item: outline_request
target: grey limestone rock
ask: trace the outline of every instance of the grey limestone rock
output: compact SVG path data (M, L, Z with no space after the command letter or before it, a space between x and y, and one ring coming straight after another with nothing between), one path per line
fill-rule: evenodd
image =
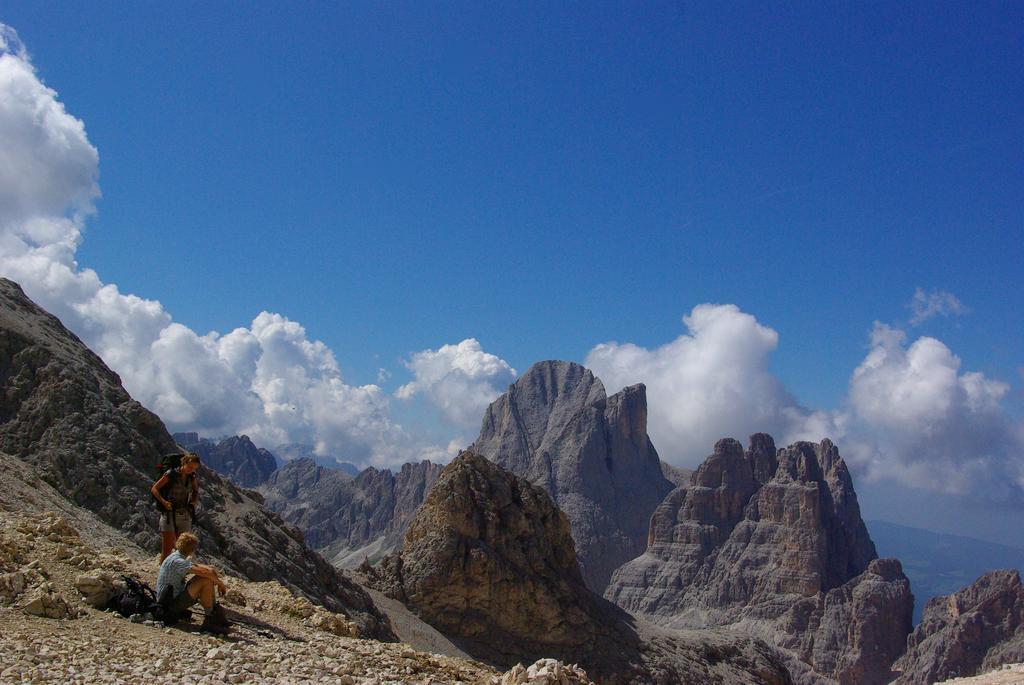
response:
M1001 570L986 573L969 586L951 595L932 598L925 606L921 621L907 641L907 651L895 665L902 674L897 683L901 685L924 685L952 678L977 675L1006 664L1024 661L1024 592L1018 570Z
M79 575L74 581L75 588L80 592L87 604L98 609L104 608L117 591L113 579L109 573L100 571L89 574Z
M486 410L479 437L469 449L547 491L569 519L578 557L588 587L603 592L614 569L643 552L646 544L650 515L673 486L663 473L658 455L647 434L646 388L642 385L634 385L608 397L601 381L581 365L563 361L546 361L535 364Z
M159 546L157 514L149 492L160 456L178 448L159 418L128 395L117 376L57 319L34 304L14 282L0 278L0 451L32 464L49 485L77 505L90 510L144 548L155 551ZM205 466L199 471L201 500L197 531L201 541L200 556L252 581L276 579L359 622L360 635L394 638L387 621L366 593L307 546L300 532L238 487Z
M217 442L201 438L195 433L176 433L173 437L178 444L199 456L203 464L223 475L242 487L252 488L264 483L277 467L275 456L265 449L256 447L248 436L232 436Z
M801 677L801 668L792 668L797 681L815 682L824 677L844 683L883 683L892 678L888 667L901 652L911 625L913 601L908 582L897 560L879 560L861 517L850 475L835 446L828 439L818 445L802 442L777 451L771 436L756 434L746 452L735 439L719 440L713 453L694 473L688 486L670 492L651 518L650 541L646 552L617 570L604 596L630 611L672 627L724 626L759 635L785 650L791 659L812 667Z
M353 478L340 470L319 466L308 458L300 458L288 463L272 475L259 490L264 496L267 506L280 513L285 520L303 530L308 543L323 550L325 556L340 567L356 567L366 559L373 563L399 546L407 526L443 468L428 461L404 464L396 474L387 469L366 468Z
M79 610L74 607L58 592L48 583L43 583L28 594L20 606L24 613L41 617L58 619L75 618L79 617Z
M789 675L768 646L754 638L719 632L664 630L637 620L589 590L583 582L571 536L569 522L545 491L477 455L465 452L445 468L408 529L402 548L373 568L365 567L371 585L399 600L473 656L506 668L520 661L529 663L545 656L580 665L599 683L658 683L681 682L724 683L787 683Z
M663 474L667 480L669 480L673 487L685 487L688 485L693 472L691 469L677 467L663 461L661 464Z

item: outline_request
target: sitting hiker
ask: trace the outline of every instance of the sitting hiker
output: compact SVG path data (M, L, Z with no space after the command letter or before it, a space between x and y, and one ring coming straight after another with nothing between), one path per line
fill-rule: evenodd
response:
M198 500L198 480L195 474L200 465L200 458L192 452L182 456L179 467L166 470L151 488L151 492L163 510L158 518L162 541L161 563L173 551L177 537L182 533L191 532L195 505Z
M210 567L193 563L189 558L199 543L197 537L190 533L183 533L178 536L175 546L176 550L163 561L159 569L156 590L158 600L165 612L165 623L175 623L187 609L197 602L201 603L206 617L200 629L222 634L227 633L228 625L222 607L215 602L215 587L223 593L227 591L225 584L221 581L216 570ZM186 582L186 577L189 573L193 576Z

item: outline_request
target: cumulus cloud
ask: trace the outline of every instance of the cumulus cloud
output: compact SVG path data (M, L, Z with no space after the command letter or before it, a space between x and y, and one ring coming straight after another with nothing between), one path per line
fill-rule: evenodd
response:
M1016 499L1024 486L1021 460L1024 456L1020 425L1015 425L1002 404L1010 385L976 372L960 372L961 360L942 342L932 337L920 337L907 347L906 333L877 322L871 334L870 352L852 374L844 417L847 432L857 441L852 458L866 468L870 477L893 475L913 485L960 495L981 487L996 500Z
M970 311L956 296L951 293L939 290L927 292L918 287L907 307L911 312L910 325L918 325L935 316L958 316L966 314Z
M105 284L93 270L81 268L75 259L86 219L93 214L98 193L98 151L89 143L83 122L68 113L54 91L41 82L14 30L0 23L0 274L19 282L33 299L58 316L118 373L131 394L160 415L172 430L189 429L211 434L246 433L259 443L271 446L292 441L313 444L318 452L356 462L390 465L427 455L444 459L449 447L421 444L391 419L387 397L377 385L354 386L345 382L332 352L321 342L309 339L302 326L278 314L261 312L248 328L202 336L175 321L159 302L120 292L115 284Z
M94 272L78 270L73 257L81 241L83 219L94 211L94 201L98 196L98 151L88 142L82 122L67 113L54 92L39 80L15 31L0 23L0 270L10 277L44 284L47 290L72 293L78 299L101 288ZM46 304L59 310L59 315L67 315L70 309L60 298L52 297Z
M922 336L908 346L906 333L882 324L874 325L868 354L851 375L847 396L837 410L811 409L801 406L768 369L768 359L779 343L778 334L733 305L698 305L684 320L688 333L652 350L631 344L607 343L594 347L585 361L611 390L640 381L648 384L649 432L662 457L679 465L698 464L720 436L743 437L758 430L772 433L782 445L800 439L817 441L827 436L835 440L860 478L893 478L915 487L956 494L981 493L987 498L1007 502L1024 500L1024 424L1012 420L1002 403L1010 386L976 372L961 372L961 361L938 339Z
M0 191L0 221L5 227L5 234L16 236L28 247L49 246L76 247L80 238L78 218L93 211L93 201L98 195L98 152L87 140L82 122L68 114L56 98L56 93L39 81L15 30L0 24L0 91L4 96L0 101Z
M610 392L639 381L647 385L649 426L652 439L663 457L676 463L692 465L702 460L716 440L724 436L744 435L759 430L771 432L778 438L792 433L811 413L802 409L768 368L769 357L778 345L779 335L734 305L700 304L682 319L689 332L660 347L648 349L629 343L621 344L613 342L597 345L587 356L586 363L602 380Z
M409 399L417 395L423 395L451 424L464 429L478 428L485 409L497 397L516 379L516 370L500 358L484 351L477 339L469 338L458 343L445 345L436 350L428 349L414 354L405 366L414 374L414 380L400 387L394 395L402 399Z

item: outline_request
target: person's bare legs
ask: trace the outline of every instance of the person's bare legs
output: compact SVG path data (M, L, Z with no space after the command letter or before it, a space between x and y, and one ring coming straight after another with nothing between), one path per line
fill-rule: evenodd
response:
M174 551L177 535L172 531L161 531L162 545L162 549L160 561L162 563L166 558L170 554Z
M188 582L187 589L191 597L198 600L208 614L212 608L214 603L214 585L213 581L206 577L195 576Z

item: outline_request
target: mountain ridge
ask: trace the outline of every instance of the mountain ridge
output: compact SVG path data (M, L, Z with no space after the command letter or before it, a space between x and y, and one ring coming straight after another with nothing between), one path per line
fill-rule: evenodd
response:
M124 531L131 540L148 550L158 550L157 513L149 492L160 456L179 449L158 417L129 396L113 371L58 320L29 299L15 282L0 277L0 450L35 466L42 478L76 505L89 509L109 524ZM204 554L229 571L256 581L282 577L291 589L350 616L364 635L394 639L386 618L362 589L327 563L305 544L302 533L218 473L204 467L200 472L200 515L196 523Z
M603 384L589 369L572 362L549 360L534 364L486 409L477 441L467 448L547 491L570 521L579 561L588 586L602 593L615 568L644 551L650 514L674 485L664 475L659 457L647 434L646 388L642 384L630 386L608 397Z
M409 527L403 546L376 566L362 568L372 586L404 602L423 619L453 637L462 648L479 659L503 667L544 654L582 665L598 683L739 682L789 684L789 675L768 646L756 639L718 631L670 631L639 621L587 588L580 570L567 516L559 510L545 490L468 450L447 465Z
M754 434L746 450L733 438L717 441L713 454L693 473L688 487L673 489L651 517L650 543L644 554L618 568L604 596L637 615L671 627L724 626L763 637L788 654L790 669L798 683L817 683L823 677L843 683L887 683L891 678L890 664L900 655L911 627L912 597L898 560L879 558L862 519L848 470L834 445L826 439L819 444L800 442L777 451L770 435Z

